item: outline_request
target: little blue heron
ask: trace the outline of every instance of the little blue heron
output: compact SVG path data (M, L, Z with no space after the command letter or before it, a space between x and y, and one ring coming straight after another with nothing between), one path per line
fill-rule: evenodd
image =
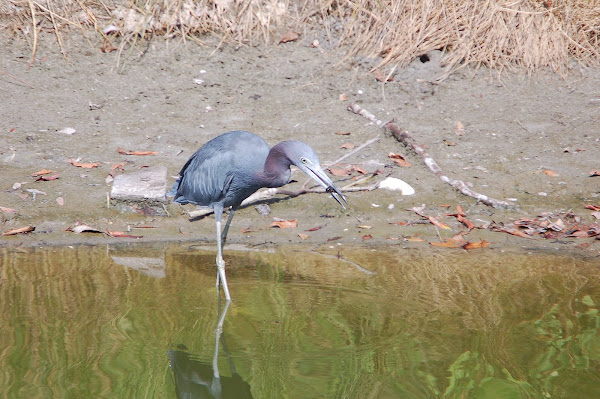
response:
M217 288L221 282L227 300L231 300L227 284L225 272L225 263L222 257L222 246L226 239L230 224L235 212L244 200L259 189L265 187L281 187L289 182L291 173L290 166L295 165L329 192L342 207L347 203L346 199L320 166L318 159L312 148L303 142L292 140L282 142L271 148L261 137L246 131L232 131L220 135L209 141L193 154L183 167L168 196L174 197L174 202L185 204L190 203L213 208L216 222L217 236ZM231 207L229 217L221 233L221 221L223 212L226 207Z

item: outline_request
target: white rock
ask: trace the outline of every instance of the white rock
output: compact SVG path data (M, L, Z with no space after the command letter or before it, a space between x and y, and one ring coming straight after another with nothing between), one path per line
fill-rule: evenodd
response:
M391 191L399 191L406 196L415 194L415 190L407 183L399 179L391 177L384 179L380 184L379 182L378 188L385 189Z

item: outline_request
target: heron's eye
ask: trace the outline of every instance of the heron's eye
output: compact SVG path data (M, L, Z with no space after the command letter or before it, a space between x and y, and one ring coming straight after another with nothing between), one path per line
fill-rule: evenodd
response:
M303 164L307 164L308 162L309 161L305 158L303 157L302 156L301 161Z

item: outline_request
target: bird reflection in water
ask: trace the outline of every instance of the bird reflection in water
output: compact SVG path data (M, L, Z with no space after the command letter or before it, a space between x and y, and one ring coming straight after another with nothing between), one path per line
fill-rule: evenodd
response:
M223 332L223 324L230 302L226 301L223 309L219 316L215 333L215 345L212 365L195 358L193 354L187 353L185 345L179 345L177 350L169 350L168 355L170 359L170 367L173 371L177 397L183 399L197 399L201 398L218 399L241 399L252 398L251 387L237 372L233 361L229 355L222 332ZM219 343L221 343L228 361L231 377L221 377L218 367Z

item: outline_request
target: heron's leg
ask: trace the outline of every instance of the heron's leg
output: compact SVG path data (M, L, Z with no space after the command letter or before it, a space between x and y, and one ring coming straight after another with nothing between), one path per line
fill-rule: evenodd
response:
M226 300L230 301L231 299L228 288L225 271L225 263L222 256L221 224L221 219L223 210L222 206L215 206L214 210L215 212L216 225L217 235L217 255L216 260L218 271L216 282L217 290L220 282L222 284Z
M231 222L237 208L235 207L231 207L229 215L225 226L223 230L222 237L222 243L223 247L225 245L228 232Z

